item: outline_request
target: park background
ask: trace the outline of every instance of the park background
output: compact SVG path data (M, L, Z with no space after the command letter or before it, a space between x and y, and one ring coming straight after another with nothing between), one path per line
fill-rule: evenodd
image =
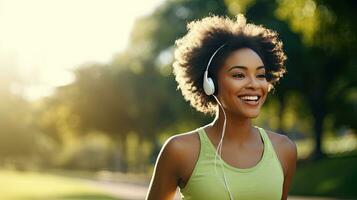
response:
M174 41L186 33L186 23L210 15L226 15L233 18L239 13L243 13L251 23L261 24L278 32L288 58L286 65L288 71L268 98L259 117L253 120L257 125L288 136L298 145L298 166L289 194L295 196L316 196L357 199L357 42L356 37L357 19L357 1L309 0L199 0L115 1L39 1L10 1L0 0L0 199L129 199L130 194L140 191L130 191L125 184L139 185L143 194L148 185L158 153L166 139L173 135L186 132L211 122L213 118L196 112L182 97L172 73Z

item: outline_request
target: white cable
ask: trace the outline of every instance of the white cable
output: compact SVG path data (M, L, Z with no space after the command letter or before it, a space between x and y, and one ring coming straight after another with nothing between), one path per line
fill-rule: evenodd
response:
M223 164L223 160L221 156L222 154L222 150L223 140L225 132L226 124L226 115L225 111L223 107L216 96L215 95L211 95L214 97L221 108L223 112L224 116L224 122L222 130L221 138L219 144L218 144L215 156L215 166L216 176L217 174L216 164L217 156L218 156L221 162L221 168L223 173L224 181L224 185L229 194L230 200L234 200L234 199L228 186L227 180L225 174ZM218 154L218 150L219 152L219 157Z

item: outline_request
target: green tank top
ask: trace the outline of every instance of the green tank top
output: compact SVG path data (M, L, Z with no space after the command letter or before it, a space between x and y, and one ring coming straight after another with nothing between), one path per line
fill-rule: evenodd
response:
M232 166L224 161L222 163L225 170L226 179L234 200L281 200L284 177L284 174L281 165L267 134L264 129L257 126L254 126L258 129L264 144L264 150L263 155L259 162L255 166L248 168L237 168ZM214 164L215 160L215 147L206 134L203 126L197 129L199 134L200 142L200 150L199 157L193 170L192 174L184 188L180 190L182 200L229 200L229 195L227 190L225 189L223 181L223 175L220 160L217 156L216 168L218 175L216 173Z

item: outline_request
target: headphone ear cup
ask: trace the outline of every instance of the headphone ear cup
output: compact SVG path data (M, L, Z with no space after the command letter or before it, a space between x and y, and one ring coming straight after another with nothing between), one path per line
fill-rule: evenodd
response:
M205 77L203 86L204 90L207 95L211 95L214 94L215 90L215 88L213 80L211 78L207 78Z

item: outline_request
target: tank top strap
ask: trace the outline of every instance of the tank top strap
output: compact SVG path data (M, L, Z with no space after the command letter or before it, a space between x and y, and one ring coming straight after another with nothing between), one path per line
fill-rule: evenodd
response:
M281 171L282 169L280 163L280 162L274 148L272 143L268 135L264 129L260 127L256 126L255 126L259 131L263 138L265 146L266 144L267 146L267 157L268 155L269 159L271 159L275 160L275 162L279 164Z
M201 152L206 154L207 152L207 150L208 152L210 148L209 147L209 141L207 141L207 140L206 136L207 137L204 130L205 127L201 127L197 129L199 135Z
M267 148L265 149L269 152L266 153L271 153L272 147L272 145L270 141L269 137L263 128L262 128L258 126L253 126L257 128L263 140L264 144L264 146L265 144Z
M269 139L267 134L264 129L258 126L253 126L256 128L257 128L263 140L264 144L265 144L269 143Z

